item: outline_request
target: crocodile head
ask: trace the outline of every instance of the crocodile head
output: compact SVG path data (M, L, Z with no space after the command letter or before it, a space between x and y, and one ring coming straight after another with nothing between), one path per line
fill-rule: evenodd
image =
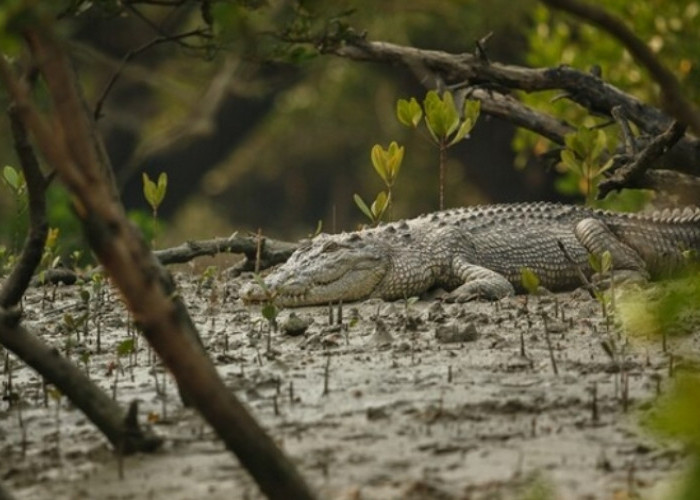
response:
M391 266L388 249L375 238L367 239L357 233L335 235L320 235L303 243L286 262L264 279L264 288L256 283L248 283L241 289L240 296L245 302L259 302L267 300L268 296L272 294L277 305L289 307L325 304L332 302L351 302L377 295L379 286Z

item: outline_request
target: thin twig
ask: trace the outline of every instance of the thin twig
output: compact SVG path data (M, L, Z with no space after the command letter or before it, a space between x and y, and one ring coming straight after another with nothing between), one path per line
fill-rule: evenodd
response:
M176 35L162 35L128 52L122 59L119 66L106 85L97 101L93 114L94 120L99 120L102 115L102 109L105 101L109 93L112 89L128 64L133 58L151 48L161 43L175 41L192 36L205 36L204 30L197 29Z
M613 107L611 111L612 115L616 122L618 124L623 135L625 149L625 153L630 156L636 154L636 144L628 121L624 114L623 107L619 105Z
M617 190L627 187L634 187L635 183L641 178L645 171L651 167L656 159L662 155L677 143L685 134L686 126L675 120L667 130L652 140L635 158L632 162L616 170L613 175L599 184L598 189L598 199L604 198L610 191Z

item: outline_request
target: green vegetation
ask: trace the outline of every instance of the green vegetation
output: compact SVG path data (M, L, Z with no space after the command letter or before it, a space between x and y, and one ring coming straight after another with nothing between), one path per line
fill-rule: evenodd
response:
M392 193L392 189L398 176L404 155L404 147L398 145L394 140L385 151L378 143L371 149L371 159L374 169L385 184L386 190L378 193L374 201L369 208L359 194L354 194L354 200L359 209L366 215L373 225L378 224L391 206L393 200Z
M152 211L153 230L152 247L156 248L156 239L158 232L158 209L166 195L168 178L166 173L159 173L157 184L150 179L146 173L142 174L144 196L151 207Z
M431 140L439 150L439 210L444 209L444 194L446 178L447 158L447 149L455 145L464 139L473 128L479 115L481 102L472 100L465 100L462 106L458 108L450 91L443 92L441 97L436 91L427 91L422 108L414 97L409 100L401 99L397 102L397 116L400 123L411 128L417 128L424 114L425 124Z

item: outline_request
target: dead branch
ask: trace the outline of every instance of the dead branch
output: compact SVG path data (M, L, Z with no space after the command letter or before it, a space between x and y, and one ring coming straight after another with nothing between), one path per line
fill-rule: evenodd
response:
M221 253L244 254L249 262L255 262L258 244L258 236L241 236L235 233L231 237L189 241L175 247L154 251L154 256L164 265L185 263L202 256L213 256ZM32 286L39 286L60 283L71 285L75 284L78 280L87 281L91 279L93 275L103 272L103 268L99 266L86 273L79 273L73 270L65 268L48 269L32 280ZM260 252L260 269L264 269L286 261L299 244L268 238L263 238Z
M330 53L353 60L402 65L410 69L418 67L424 68L432 74L438 75L449 84L461 84L474 87L491 86L534 92L552 90L563 90L567 98L596 114L611 116L613 108L620 107L628 119L647 135L657 136L669 128L673 120L660 110L644 103L632 96L605 82L595 75L564 66L552 68L533 68L495 63L487 63L469 53L453 54L441 51L421 49L384 42L369 41L356 36L341 45L330 45L320 49L326 53ZM700 140L685 134L667 154L660 158L654 168L664 166L700 176ZM534 122L524 115L520 115L518 124L543 135L553 139L560 135L562 131L555 128L556 119L549 117L546 121Z
M662 64L647 44L643 41L617 17L600 7L576 0L542 0L543 3L549 6L569 13L602 29L619 41L630 53L639 64L647 69L654 80L659 84L663 99L664 108L679 122L687 124L696 135L700 136L700 111L689 101L685 98L683 90L675 75Z
M108 160L92 149L102 147L91 140L97 136L80 94L77 81L59 41L51 37L51 26L26 29L24 34L35 61L45 81L54 109L53 134L47 134L47 126L30 101L25 89L18 84L6 62L0 59L0 74L12 98L21 105L20 110L24 123L34 136L36 143L75 196L76 212L83 224L89 243L124 298L143 334L173 374L181 390L191 401L253 476L264 493L271 498L312 499L314 495L294 466L224 384L200 343L198 334L169 276L151 253L142 237L130 224L118 199L114 195Z
M29 199L29 231L20 258L0 290L0 343L53 384L79 408L109 440L115 448L127 453L138 451L152 451L160 445L161 440L149 431L143 431L133 422L127 422L124 418L125 414L119 406L87 377L83 372L46 345L36 336L19 326L19 313L10 309L19 303L42 256L47 229L45 191L48 183L41 172L32 148L28 141L26 131L15 106L11 105L8 111L16 149L25 178Z
M236 233L227 238L217 238L208 240L188 241L176 247L155 251L154 255L164 264L171 264L187 262L197 257L206 255L210 256L223 252L244 254L250 260L256 260L258 241L258 236L240 236ZM298 246L297 244L268 238L262 238L260 248L260 259L270 265L274 265L286 261L291 254Z
M481 110L485 113L511 122L515 125L528 129L558 144L563 145L565 135L575 131L574 127L545 113L534 110L516 99L512 96L484 89L477 88L469 92L469 97L481 101Z
M634 160L623 167L617 169L611 176L600 183L598 187L598 198L602 199L611 191L621 189L625 187L634 187L642 176L652 165L657 158L662 155L677 142L685 134L686 126L677 122L673 122L669 128L664 133L659 135L652 141L640 152L635 156Z
M12 307L19 303L30 282L32 276L41 260L48 231L48 225L46 217L46 208L45 191L48 184L40 169L32 148L27 139L26 131L15 107L11 105L8 111L14 141L14 145L25 179L28 197L29 227L20 257L0 290L0 307L5 308Z
M66 395L107 438L114 448L126 453L154 451L163 441L150 431L127 425L126 413L116 402L85 375L84 371L59 355L55 349L49 347L38 337L19 325L20 314L0 307L0 343Z

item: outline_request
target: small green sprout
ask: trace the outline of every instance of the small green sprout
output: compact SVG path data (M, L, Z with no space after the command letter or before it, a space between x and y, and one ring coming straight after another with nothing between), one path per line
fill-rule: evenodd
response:
M391 205L392 201L392 189L399 174L404 155L405 148L392 141L386 150L379 144L374 145L371 151L371 160L375 170L385 184L386 190L378 193L373 203L369 207L365 202L357 193L353 198L356 204L374 225L378 224L382 219L384 215Z
M146 199L152 209L153 225L153 236L152 245L155 249L155 243L157 232L157 219L158 209L164 199L167 189L168 178L166 173L160 173L160 174L156 183L151 180L145 172L142 174L143 184L143 191Z
M480 101L472 100L466 100L460 110L456 104L452 93L448 91L443 92L441 97L438 92L432 90L427 92L422 108L415 98L398 100L396 110L397 119L404 125L411 128L417 128L423 116L431 140L439 149L440 188L439 195L439 207L441 211L444 207L444 192L447 149L462 141L472 130L480 113Z

